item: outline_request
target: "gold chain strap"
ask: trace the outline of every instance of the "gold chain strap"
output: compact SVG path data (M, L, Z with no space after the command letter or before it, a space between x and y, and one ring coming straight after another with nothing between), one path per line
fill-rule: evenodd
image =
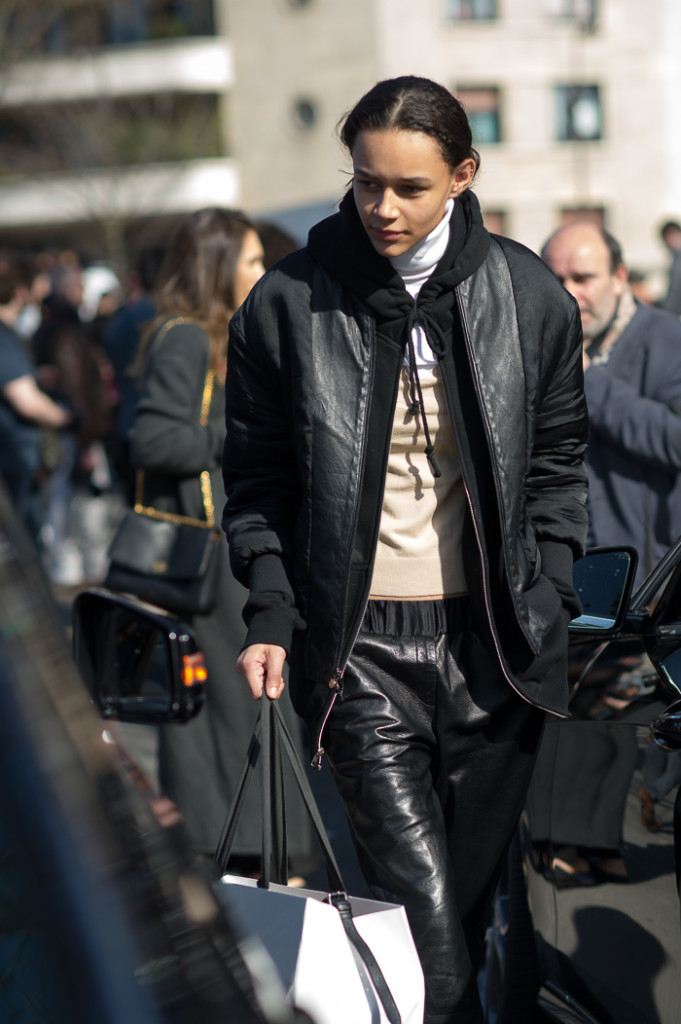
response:
M172 523L190 525L205 529L212 529L215 525L215 512L209 470L202 471L200 475L200 485L205 517L205 521L196 518L163 511L143 504L144 470L138 470L136 476L136 491L134 509L136 513L155 519ZM201 403L200 424L206 426L214 388L215 370L211 368L206 375ZM156 343L174 326L192 321L184 317L176 317L166 322L159 332Z

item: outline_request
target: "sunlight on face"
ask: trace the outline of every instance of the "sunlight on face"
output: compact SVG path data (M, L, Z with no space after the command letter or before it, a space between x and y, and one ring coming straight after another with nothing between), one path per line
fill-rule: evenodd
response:
M577 301L580 310L584 338L588 341L594 339L603 331L614 314L618 300L626 284L626 270L622 267L612 270L610 253L598 230L592 224L578 223L566 227L549 242L544 253L544 259L564 286Z
M237 310L244 302L253 286L265 273L263 261L264 254L262 244L255 230L249 229L244 236L240 253L236 263L234 291L235 306Z
M443 218L447 200L458 195L470 185L475 172L473 159L464 160L455 170L449 167L436 140L423 132L388 129L359 132L352 151L353 167L353 193L360 218L375 249L383 256L392 257L401 255L428 235Z

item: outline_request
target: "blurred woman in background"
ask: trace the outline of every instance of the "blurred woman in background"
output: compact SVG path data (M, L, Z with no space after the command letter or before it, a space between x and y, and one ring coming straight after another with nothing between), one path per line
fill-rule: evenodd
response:
M262 244L250 220L238 211L210 207L185 216L170 238L159 272L155 296L156 316L142 342L139 362L142 369L142 393L130 437L133 466L144 471L144 504L199 519L205 518L199 475L208 469L214 498L223 494L220 468L225 434L225 384L228 326L232 315L264 272ZM209 614L193 616L192 624L199 647L204 652L208 673L206 707L189 724L162 726L159 731L159 782L161 793L176 802L195 853L213 855L241 768L258 709L232 669L246 635L241 613L247 594L229 573L227 545L220 547L219 591L215 607ZM252 813L243 816L233 853L240 858L238 867L255 870L260 861L260 811L252 807ZM200 423L201 397L209 368L216 372L206 425Z

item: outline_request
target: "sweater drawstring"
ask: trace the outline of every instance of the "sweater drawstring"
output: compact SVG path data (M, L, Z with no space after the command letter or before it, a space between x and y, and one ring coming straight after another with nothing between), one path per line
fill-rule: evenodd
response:
M407 323L407 343L410 385L411 415L420 415L426 441L425 454L433 475L436 479L441 477L441 471L434 457L434 447L432 443L427 420L413 342L413 329L422 322L416 308L410 313Z

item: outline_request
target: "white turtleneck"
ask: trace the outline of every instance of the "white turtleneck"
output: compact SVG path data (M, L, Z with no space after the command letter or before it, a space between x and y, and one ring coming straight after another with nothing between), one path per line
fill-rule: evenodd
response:
M421 288L431 275L445 252L449 239L449 228L451 215L454 207L454 198L446 201L445 213L441 221L428 235L402 254L389 260L401 277L407 291L416 300ZM412 335L417 366L425 368L433 367L437 361L428 343L424 330L420 325L415 325Z

